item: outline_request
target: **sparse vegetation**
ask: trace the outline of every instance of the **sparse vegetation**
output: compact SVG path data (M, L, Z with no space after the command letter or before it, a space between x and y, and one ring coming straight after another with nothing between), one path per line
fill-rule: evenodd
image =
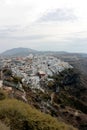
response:
M31 109L33 108L29 106L30 105L24 103L20 101L14 100L9 100L11 99L7 100L8 99L1 101L0 102L0 120L4 121L2 122L4 123L8 126L9 124L10 130L77 130L71 126L66 125L66 124L56 120L57 119L53 118L49 115L44 114L40 112L35 109Z
M2 90L0 90L0 100L2 100L6 98L7 96L7 94Z
M12 76L12 71L10 69L6 68L3 70L4 75L7 76Z
M8 127L0 121L0 130L10 130L10 128Z

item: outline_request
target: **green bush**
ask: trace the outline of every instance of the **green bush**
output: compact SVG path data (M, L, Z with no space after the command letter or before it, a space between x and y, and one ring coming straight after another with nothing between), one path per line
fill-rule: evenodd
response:
M11 70L6 68L6 69L3 70L4 75L7 76L12 76L12 71Z
M0 90L0 100L2 100L6 98L6 93L2 90Z

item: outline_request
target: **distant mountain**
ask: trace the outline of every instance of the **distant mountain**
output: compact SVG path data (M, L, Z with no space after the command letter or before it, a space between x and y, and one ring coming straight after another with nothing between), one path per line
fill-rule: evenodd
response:
M8 56L6 57L11 56L26 56L30 54L30 53L35 54L49 54L53 55L52 54L57 55L61 56L59 55L64 55L68 56L66 55L70 56L74 56L87 57L87 54L81 53L70 53L63 51L39 51L32 49L28 48L24 48L20 47L18 48L14 48L6 51L0 54L2 56Z
M30 54L31 53L36 53L38 51L28 48L23 48L19 47L21 48L14 48L6 51L0 54L0 55L5 56L25 56Z
M39 53L45 54L43 53L48 54L68 54L68 52L62 51L39 51Z
M82 54L82 57L85 57L83 58L87 57L87 54Z
M37 54L67 54L67 52L61 51L39 51L28 48L24 48L20 47L21 48L14 48L6 51L0 54L2 56L26 56L30 54L30 53Z

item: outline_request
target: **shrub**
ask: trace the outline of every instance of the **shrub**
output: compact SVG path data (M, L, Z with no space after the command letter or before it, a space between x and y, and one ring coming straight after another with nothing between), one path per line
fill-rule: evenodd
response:
M2 90L0 90L0 100L2 100L6 98L6 93Z
M10 129L15 130L77 130L71 126L66 125L66 124L59 121L58 121L54 118L49 115L44 114L40 112L35 109L31 109L33 108L29 106L29 105L17 100L11 99L5 99L7 100L0 101L0 119L1 119L9 124L10 128Z
M8 127L0 121L0 130L10 130L10 128Z

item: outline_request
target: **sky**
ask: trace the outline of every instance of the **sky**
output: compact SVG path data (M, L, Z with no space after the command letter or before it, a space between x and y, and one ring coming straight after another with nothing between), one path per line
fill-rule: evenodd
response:
M4 51L12 48L23 47L27 47L33 49L45 51L61 51L76 52L87 53L87 0L0 0L0 53Z

